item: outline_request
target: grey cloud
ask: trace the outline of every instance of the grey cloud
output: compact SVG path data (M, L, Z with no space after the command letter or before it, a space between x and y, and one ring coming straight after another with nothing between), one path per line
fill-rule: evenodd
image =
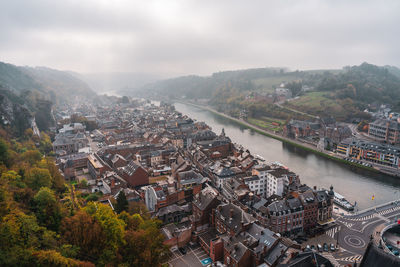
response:
M396 1L229 1L57 1L44 0L29 1L0 1L0 60L20 65L41 65L84 72L112 72L116 71L146 73L163 76L190 74L205 74L228 69L271 66L285 66L295 69L336 68L366 61L377 64L399 65L400 55L397 48L400 40L398 33L400 2Z

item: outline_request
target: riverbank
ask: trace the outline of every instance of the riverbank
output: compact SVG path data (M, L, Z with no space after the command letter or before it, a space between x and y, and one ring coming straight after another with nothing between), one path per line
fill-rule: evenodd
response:
M194 103L177 100L174 101L184 104L190 105L196 107L200 109L206 110L214 114L225 118L235 122L245 127L265 136L272 138L299 148L304 150L315 154L341 163L347 165L366 170L375 173L381 173L393 176L395 176L394 174L383 172L374 168L369 167L353 162L347 161L337 155L333 154L329 154L325 152L317 150L314 146L300 142L296 140L290 139L285 137L268 131L260 128L258 126L254 125L242 120L235 118L223 113L216 110L208 106L201 106Z

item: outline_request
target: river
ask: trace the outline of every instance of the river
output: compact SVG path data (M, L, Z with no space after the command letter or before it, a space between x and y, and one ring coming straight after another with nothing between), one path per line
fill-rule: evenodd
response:
M299 148L282 142L260 134L226 118L220 116L208 111L193 106L180 103L175 103L176 110L198 121L204 121L219 135L224 127L226 135L234 142L242 145L249 150L254 155L259 155L266 159L267 163L271 163L277 161L283 164L299 175L302 183L320 188L329 188L332 184L335 191L343 195L352 203L357 202L357 208L361 210L373 206L391 201L400 198L400 178L396 178L382 174L378 174L330 160ZM372 195L376 197L372 201Z

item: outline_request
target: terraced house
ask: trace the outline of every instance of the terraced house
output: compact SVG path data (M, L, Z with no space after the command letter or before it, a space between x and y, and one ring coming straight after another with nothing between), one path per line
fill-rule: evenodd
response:
M382 144L360 140L354 139L346 139L339 144L337 148L337 153L351 158L359 160L363 160L383 165L394 167L398 167L400 163L400 148L395 146Z
M369 130L368 132L369 136L373 138L378 141L384 141L391 144L396 144L400 143L400 123L396 121L390 120L385 120L379 119L369 124Z

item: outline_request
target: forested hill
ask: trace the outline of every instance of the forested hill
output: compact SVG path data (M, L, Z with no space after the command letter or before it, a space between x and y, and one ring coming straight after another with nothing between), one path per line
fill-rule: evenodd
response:
M211 98L217 90L223 87L228 87L235 88L240 91L269 91L283 82L289 83L294 81L313 86L318 90L331 91L346 89L349 83L359 88L362 92L366 91L374 100L380 100L384 101L397 96L393 95L400 84L400 71L397 67L389 66L379 67L368 63L364 63L359 66L344 67L340 70L321 70L299 71L289 71L284 68L262 68L232 71L227 71L215 73L210 76L199 76L193 75L174 78L160 81L143 86L140 90L145 94L153 95L155 94L166 95L172 97L203 98ZM383 91L388 97L381 99Z
M394 106L400 108L400 79L399 75L400 71L397 67L379 67L368 63L364 63L359 66L344 67L342 73L334 74L328 72L308 78L305 82L315 85L316 91L320 91L331 92L333 98L342 99L349 98L361 105L367 105L371 103L383 103L390 104Z
M199 76L193 75L174 78L151 83L137 89L134 93L140 93L145 96L155 96L153 95L167 96L172 98L181 97L183 96L189 98L209 98L214 94L216 90L228 84L241 90L249 90L262 89L264 85L261 80L267 78L273 79L277 77L284 79L288 73L282 68L260 68L256 69L252 69L231 71L227 71L215 73L210 76ZM289 74L288 80L291 80L293 75ZM130 92L122 92L126 94Z
M51 114L51 109L54 104L73 102L76 97L83 98L92 98L95 94L87 84L67 72L50 69L42 67L20 67L10 64L0 62L0 126L9 128L17 135L21 135L26 128L30 126L32 120L34 117L40 130L46 130L54 123Z
M28 91L36 92L42 95L43 98L50 100L54 103L58 102L71 101L74 96L80 96L89 97L95 94L86 83L70 73L65 71L60 71L43 67L21 67L6 63L0 62L0 85L13 91L18 94Z
M162 224L159 220L151 218L144 204L127 201L123 189L119 194L117 200L110 199L115 211L109 206L96 201L103 197L101 193L90 193L85 179L78 184L66 183L52 157L52 144L49 136L43 132L39 138L29 127L22 136L15 136L5 131L0 128L0 266L27 266L77 266L87 267L102 266L161 266L168 254L168 247L163 244L164 238L160 230Z
M334 115L341 120L347 120L355 116L363 116L363 110L372 106L376 107L382 104L390 104L394 110L400 110L400 69L392 66L385 66L381 67L363 62L360 66L350 66L335 70L289 71L283 68L266 68L219 72L207 77L193 76L187 76L161 81L147 85L141 89L142 95L150 97L168 98L210 99L209 103L219 109L221 108L234 114L241 108L256 110L255 114L274 115L264 111L269 108L267 103L258 102L251 98L253 91L265 96L273 94L275 89L282 83L291 90L294 100L286 103L293 108L312 114L320 116ZM305 86L308 90L302 90ZM281 118L287 119L286 115Z

